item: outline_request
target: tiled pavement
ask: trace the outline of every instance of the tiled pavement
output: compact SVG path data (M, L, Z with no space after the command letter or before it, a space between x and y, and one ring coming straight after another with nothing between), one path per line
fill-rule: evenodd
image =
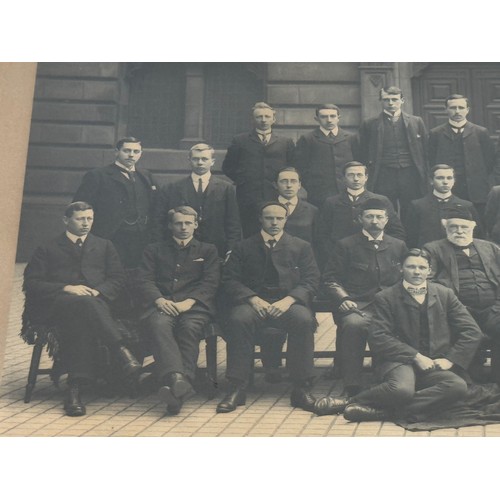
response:
M391 423L349 423L341 416L328 416L320 417L289 406L289 386L285 383L271 385L264 382L261 372L256 373L254 389L248 394L247 405L229 414L215 414L215 406L220 394L213 400L207 401L206 397L198 394L187 402L179 416L166 416L163 405L158 402L154 394L141 396L136 399L125 397L104 398L90 395L87 404L87 415L79 418L65 417L62 408L62 390L54 387L47 376L39 377L31 403L23 403L24 391L32 348L24 344L18 335L23 302L21 289L23 265L17 264L16 269L6 345L4 371L0 389L0 436L178 436L230 436L234 437L303 436L393 436L402 437L431 436L500 436L500 424L440 430L429 432L410 432ZM335 395L340 391L337 383L324 377L330 365L330 360L316 360L317 382L314 389L315 394L323 395L330 391ZM321 313L318 317L320 324L316 337L316 349L331 348L334 338L335 328L329 315ZM224 390L225 345L220 339L218 351L220 390ZM45 352L42 360L43 366L51 366ZM205 364L203 348L199 365Z

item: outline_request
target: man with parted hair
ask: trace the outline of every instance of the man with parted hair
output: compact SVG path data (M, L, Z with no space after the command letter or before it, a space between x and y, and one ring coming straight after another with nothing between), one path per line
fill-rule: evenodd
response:
M358 158L358 139L356 134L350 134L339 127L341 113L339 107L334 104L326 103L317 106L315 110L315 120L319 126L312 131L300 137L297 143L293 165L300 171L304 188L307 192L307 200L319 208L327 198L340 192L342 188L342 176L341 169L344 164Z
M483 216L487 196L492 185L500 183L500 170L495 162L495 146L486 128L472 123L466 120L470 110L468 98L459 94L452 94L445 99L445 106L449 121L432 129L429 134L429 160L431 165L444 163L453 167L455 171L455 180L454 193L461 198L473 202L480 215Z
M139 373L141 366L123 342L122 333L112 315L111 308L125 285L125 274L118 255L112 243L90 233L94 219L93 207L85 202L74 202L67 207L63 219L66 231L52 241L37 248L24 272L24 289L26 296L25 318L35 325L57 325L62 365L68 369L68 390L66 394L64 407L67 416L85 416L86 410L81 398L82 389L97 379L97 341L99 340L109 348L112 357L119 362L125 376L135 379Z
M452 289L459 299L468 309L483 331L492 340L492 375L495 382L500 383L500 248L494 243L472 237L476 224L469 210L464 207L452 207L443 214L443 222L446 233L446 238L428 243L423 247L431 254L432 280L442 284Z
M368 169L362 162L352 161L345 164L341 170L343 178L343 186L339 194L327 198L319 212L317 227L317 253L319 267L323 269L336 242L348 236L355 234L361 229L358 216L361 205L369 199L377 199L382 201L387 211L388 220L384 231L388 235L401 240L405 240L405 232L398 215L395 211L391 201L386 197L369 191L365 188L368 181Z
M151 244L146 247L135 281L135 295L140 308L143 330L150 336L157 375L160 385L158 395L161 401L166 403L168 414L179 414L184 401L193 393L193 384L199 351L199 343L203 336L204 329L215 313L215 296L220 279L220 260L214 245L197 241L193 236L198 224L198 213L190 206L179 206L168 211L168 221L171 237L164 241Z
M229 391L217 407L217 413L230 413L246 403L246 389L253 359L257 331L265 326L282 329L288 334L287 353L287 366L293 386L290 402L292 406L312 410L315 400L310 391L313 377L314 333L316 324L314 315L310 307L319 282L319 274L310 244L305 241L287 234L284 230L287 218L287 208L277 201L263 203L260 211L261 231L236 244L223 268L222 287L232 308L225 326L225 336L227 344L227 367L226 374L230 384Z
M179 206L190 206L198 212L198 226L195 232L196 240L213 244L217 247L220 258L224 258L226 254L241 237L241 227L235 189L233 185L220 177L212 174L211 170L215 162L214 149L209 145L202 142L191 147L189 154L189 161L191 169L191 175L169 184L160 190L160 194L158 202L158 220L157 227L160 232L158 240L165 236L171 238L171 234L165 235L160 233L167 228L165 221L166 215L170 209Z
M482 238L482 230L479 216L471 201L461 199L452 192L455 184L455 175L454 168L444 163L433 166L430 172L430 184L433 191L422 198L411 202L406 218L404 222L407 235L406 241L409 247L421 247L428 242L444 238L446 234L442 223L443 213L451 207L462 206L470 211L477 225L475 231L476 237Z
M337 242L324 269L322 279L325 294L332 301L332 312L337 328L335 368L340 371L344 384L345 393L350 396L356 394L362 387L362 372L364 355L370 321L370 307L377 292L391 286L399 280L401 269L401 260L407 249L404 241L388 236L384 231L388 221L386 201L376 198L365 200L360 207L359 218L360 228L356 234L347 237Z
M259 215L259 206L262 202L276 198L276 190L274 183L278 171L287 165L293 164L294 143L292 139L281 137L273 132L272 127L276 121L276 111L266 103L258 102L253 106L252 114L255 130L235 136L228 149L222 165L222 172L236 184L236 192L244 238L254 234L260 230Z
M361 154L361 159L369 170L369 176L368 189L374 192L388 197L403 219L411 200L419 198L427 192L427 132L422 118L405 113L402 109L404 102L403 92L397 86L381 88L379 97L382 107L382 113L378 116L364 121L359 130Z
M466 308L449 288L427 281L431 268L431 259L427 250L411 249L402 259L403 280L375 295L373 315L368 342L376 363L376 371L382 383L349 398L323 398L317 400L315 411L321 415L343 412L345 420L356 421L390 420L402 418L411 422L421 421L465 398L467 394L467 370L484 335Z
M143 154L141 141L134 137L126 137L119 140L116 145L116 158L114 163L104 167L93 169L85 174L79 187L72 201L86 201L94 207L95 213L95 223L92 230L95 235L111 240L115 246L123 265L127 269L134 269L138 267L143 249L151 241L154 230L155 208L157 188L157 184L151 173L145 169L137 169L137 163Z

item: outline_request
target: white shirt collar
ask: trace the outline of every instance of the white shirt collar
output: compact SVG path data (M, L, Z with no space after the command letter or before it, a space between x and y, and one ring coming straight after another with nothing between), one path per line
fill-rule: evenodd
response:
M388 116L392 118L401 116L401 108L394 113L394 115L385 110L382 111Z
M364 193L365 189L366 188L361 188L360 190L356 191L355 191L350 188L346 188L348 194L352 196L359 196Z
M462 128L466 125L467 121L467 119L465 119L459 122L457 122L450 120L449 119L449 124L453 127Z
M330 132L332 132L334 136L337 136L338 134L338 127L337 127L332 130L331 131L326 129L321 126L319 127L322 132L325 136L329 136Z
M435 190L433 190L433 196L434 196L441 199L447 199L451 197L452 195L452 193L451 192L446 194L440 193Z
M117 161L115 161L115 165L121 168L127 170L125 171L129 171L136 172L135 165L131 167L130 168L124 165ZM126 175L126 172L121 172L125 175Z
M377 238L373 238L365 229L362 229L362 234L368 238L368 241L374 241L372 240L378 241L382 241L383 239L384 234L383 230Z
M298 196L295 196L295 197L291 199L287 199L280 195L278 197L279 204L280 203L284 205L285 205L288 203L295 207L298 203Z
M421 285L419 286L413 285L405 280L403 278L403 280L402 284L407 291L408 287L416 288L420 289L421 288L425 288L426 291L427 289L427 282L425 282Z
M84 243L88 235L88 233L85 235L81 236L73 235L75 234L68 232L70 231L66 231L66 235L72 242L72 243L76 244L76 240L81 239Z
M191 178L196 190L198 187L198 183L200 178L202 180L202 184L204 188L208 184L211 177L211 173L210 171L200 176L200 175L193 172L191 174Z
M174 241L180 246L187 246L193 238L193 236L190 237L190 238L182 240L179 239L174 236L173 237Z
M277 242L280 240L283 235L284 232L282 231L274 236L270 235L263 230L261 230L261 235L265 243L266 243L270 240L273 239Z
M272 129L270 129L267 131L263 131L256 129L256 133L261 137L261 136L265 136L267 139L272 133Z

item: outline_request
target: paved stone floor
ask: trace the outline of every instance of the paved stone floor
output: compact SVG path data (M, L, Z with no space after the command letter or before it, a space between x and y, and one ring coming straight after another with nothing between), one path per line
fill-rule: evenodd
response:
M163 405L158 402L155 394L147 395L134 399L126 397L115 397L107 398L90 395L87 399L87 415L80 418L65 417L62 407L62 390L55 387L46 375L39 377L31 402L27 404L23 403L24 391L32 349L18 337L23 301L21 289L23 265L17 264L9 321L4 370L0 388L0 436L175 436L179 437L226 436L238 437L303 436L379 436L392 437L441 436L500 436L500 424L423 432L409 432L391 423L349 423L341 416L328 416L320 417L289 406L289 389L288 383L270 384L264 382L262 373L257 370L254 387L248 395L247 405L229 414L215 414L215 407L221 392L212 401L198 394L187 402L179 416L166 416ZM317 381L314 388L315 395L340 393L338 383L325 377L331 364L330 360L316 360ZM316 349L331 348L335 334L335 327L329 314L318 314L318 320L320 324L316 336ZM218 350L220 391L224 390L225 345L223 341L219 339ZM42 365L49 367L50 361L44 352ZM203 348L199 360L201 367L205 362Z

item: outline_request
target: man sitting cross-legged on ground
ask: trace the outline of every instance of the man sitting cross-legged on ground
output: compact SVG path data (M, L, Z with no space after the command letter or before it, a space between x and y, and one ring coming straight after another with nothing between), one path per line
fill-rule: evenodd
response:
M122 334L112 315L110 306L124 289L125 274L117 252L111 242L90 234L94 218L93 208L87 202L74 202L67 207L63 219L67 231L36 250L24 273L24 288L26 295L26 317L34 324L50 324L58 327L62 364L68 369L68 387L64 407L67 416L83 416L87 411L81 399L81 387L95 380L97 375L97 338L108 347L112 356L118 360L125 375L134 379L139 373L141 366L132 354L123 344Z
M178 414L184 401L193 393L192 383L194 379L199 351L199 343L203 336L203 330L210 320L215 311L215 296L220 278L220 265L216 247L212 244L199 242L192 237L197 225L197 213L192 207L183 206L172 209L168 212L169 227L172 237L165 241L151 244L145 249L136 280L136 295L142 309L142 325L152 340L152 351L160 384L158 396L167 406L167 413Z
M450 289L436 283L426 281L430 271L430 255L425 250L411 249L403 260L403 281L377 294L375 298L372 323L368 342L375 359L378 373L383 382L348 399L323 398L317 401L316 410L318 414L332 414L344 411L344 417L351 421L364 421L403 418L412 422L417 422L465 398L467 392L466 371L480 344L483 335L476 322Z

